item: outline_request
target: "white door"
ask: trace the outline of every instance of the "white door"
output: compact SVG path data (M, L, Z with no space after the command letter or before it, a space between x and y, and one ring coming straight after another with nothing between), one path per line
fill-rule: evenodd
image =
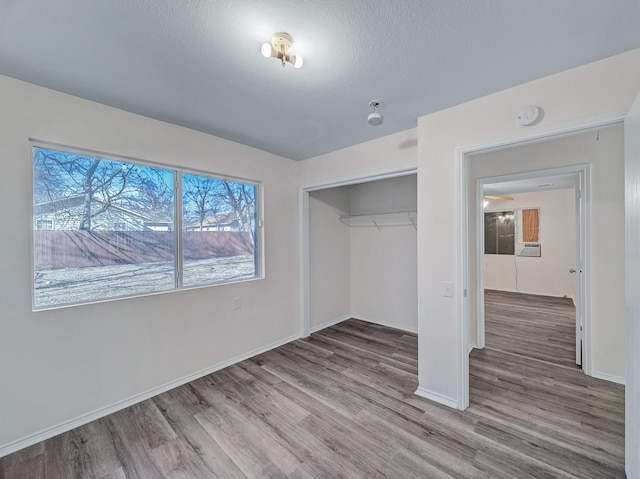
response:
M576 255L575 268L570 269L570 273L575 273L575 297L576 315L575 322L576 357L575 360L576 364L582 366L583 355L584 321L584 312L585 308L583 303L585 296L583 289L584 284L583 277L583 271L584 263L583 258L585 233L584 232L583 212L584 208L583 197L584 173L577 174L575 189L575 229Z
M640 284L640 94L632 106L625 121L624 135L625 139L625 302L626 328L626 380L625 403L625 445L626 473L628 479L640 479Z

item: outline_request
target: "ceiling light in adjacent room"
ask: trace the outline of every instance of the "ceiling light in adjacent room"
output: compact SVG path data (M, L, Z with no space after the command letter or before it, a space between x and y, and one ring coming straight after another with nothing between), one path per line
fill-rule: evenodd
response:
M367 120L369 124L373 126L377 126L383 123L383 119L384 119L382 114L378 112L378 108L382 107L383 102L378 100L374 100L369 103L369 106L373 108L374 112L368 115L368 119Z
M283 32L277 32L272 35L271 43L264 43L261 47L261 52L264 57L269 58L271 57L278 58L281 62L284 68L287 62L292 64L296 68L301 68L303 64L303 58L299 55L291 55L290 50L295 42L290 34Z

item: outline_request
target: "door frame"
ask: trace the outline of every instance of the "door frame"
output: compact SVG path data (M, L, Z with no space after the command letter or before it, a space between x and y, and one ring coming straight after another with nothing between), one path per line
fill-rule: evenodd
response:
M575 191L580 191L582 198L582 208L576 201L574 208L576 217L575 232L576 249L575 253L576 285L576 336L580 331L577 320L581 319L582 330L580 336L582 340L582 366L584 373L591 376L591 341L590 302L586 299L590 297L590 258L591 228L590 219L591 197L590 164L578 164L569 166L547 169L535 170L519 173L480 178L476 179L476 239L475 243L476 265L476 302L477 306L476 317L476 335L474 347L480 349L485 348L484 260L484 223L483 192L485 184L493 184L510 181L524 180L566 175L574 176L574 185Z
M469 200L468 189L471 158L475 155L514 146L520 146L567 136L600 127L612 126L623 122L627 112L620 111L567 123L547 128L542 128L515 135L511 138L490 140L473 145L463 146L456 148L456 165L458 181L458 205L457 209L458 253L459 261L457 267L456 280L461 286L462 294L457 296L458 349L458 409L465 410L469 405L469 356L472 346L469 340L469 302L467 292L470 288L469 279Z
M359 184L368 182L417 174L417 166L410 166L378 171L374 173L348 176L322 180L318 182L300 186L298 194L299 214L300 292L300 337L308 337L311 333L311 323L310 302L311 298L310 277L310 219L309 196L310 192L331 188Z
M627 265L625 273L625 290L626 294L625 305L626 347L625 363L626 368L625 407L625 468L628 479L640 479L640 320L640 301L637 295L637 291L640 284L640 273L636 267L640 261L640 195L637 188L640 183L640 115L640 93L632 105L625 120L624 130L625 152L625 264Z

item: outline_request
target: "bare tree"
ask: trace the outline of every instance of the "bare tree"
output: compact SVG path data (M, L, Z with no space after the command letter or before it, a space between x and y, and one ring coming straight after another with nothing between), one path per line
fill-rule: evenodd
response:
M206 218L210 217L217 223L218 220L217 215L221 210L221 206L218 200L220 196L221 186L221 180L213 178L196 175L182 175L183 205L183 216L185 221L198 223L199 229L201 232Z
M63 215L67 221L77 221L77 230L92 230L94 226L94 219L115 206L172 218L173 185L163 180L161 170L147 166L142 167L122 162L42 148L34 148L34 202L39 203L58 203L58 214ZM70 201L78 199L81 213L77 214L78 202Z
M256 186L254 185L226 180L223 180L224 194L221 199L233 212L239 224L238 230L248 232L254 252L254 266L256 275L259 267L258 260L258 255L255 254L258 243L257 230Z
M224 193L221 199L231 210L239 224L239 230L249 232L255 245L256 236L255 227L256 213L255 208L256 204L255 197L255 186L253 185L225 180L223 180Z
M135 200L130 204L127 197L123 198L121 204L131 209L142 208L156 220L170 220L173 224L174 214L174 181L169 182L165 181L166 171L154 168L145 172L145 174L140 176L137 182L138 194Z

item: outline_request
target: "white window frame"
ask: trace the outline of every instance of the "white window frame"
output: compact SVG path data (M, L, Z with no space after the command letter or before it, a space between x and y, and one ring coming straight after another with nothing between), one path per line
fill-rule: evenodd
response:
M30 138L29 143L30 183L30 250L32 311L36 312L141 297L173 293L179 291L221 286L231 284L248 282L265 279L266 275L265 269L264 208L264 187L261 181L228 175L215 172L162 163L116 154L101 151L82 148L46 141ZM174 280L174 287L166 290L118 296L46 306L36 306L35 299L35 245L34 234L36 230L34 220L34 173L33 148L43 148L101 158L107 160L125 162L143 166L163 169L174 172L174 224L172 232L174 233ZM188 174L209 177L252 185L255 187L257 241L255 246L257 257L255 262L257 269L253 277L212 283L187 286L182 286L182 268L183 262L182 239L182 199L181 182L182 174Z

